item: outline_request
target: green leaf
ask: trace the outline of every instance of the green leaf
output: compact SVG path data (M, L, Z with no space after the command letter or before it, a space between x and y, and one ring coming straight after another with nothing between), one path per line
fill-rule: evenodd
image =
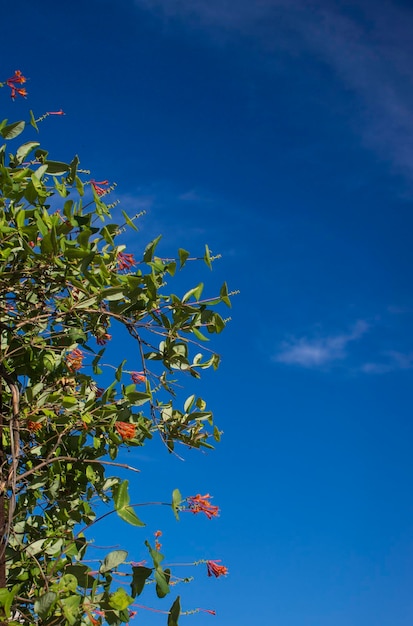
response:
M18 121L6 126L0 130L1 135L5 139L12 139L16 137L22 133L25 127L25 121Z
M17 588L13 588L13 589L9 591L3 587L0 591L0 605L4 610L5 617L8 618L10 615L10 611L13 600L17 592Z
M221 288L220 293L220 297L222 302L223 302L230 308L232 307L231 302L228 296L228 290L226 282L225 281Z
M123 507L128 505L130 501L130 497L128 491L128 480L124 480L120 485L115 485L112 489L115 507L117 509L123 508Z
M126 560L128 553L124 550L117 550L109 553L105 558L99 570L101 573L105 573L114 569L124 562Z
M29 113L30 115L30 123L32 126L38 133L39 131L34 115L32 110L31 109Z
M25 143L21 146L19 148L16 153L16 160L20 163L22 162L29 153L32 150L36 147L40 145L39 142L34 142L30 141Z
M146 246L143 257L143 261L146 263L152 261L153 255L156 247L160 240L162 236L160 235Z
M192 329L193 334L201 341L209 341L209 338L204 335L200 332L198 328L194 327Z
M45 160L44 162L47 166L47 170L49 174L53 175L58 176L65 174L69 169L69 165L63 162Z
M194 296L196 300L200 300L199 299L202 293L204 286L202 282L197 285L197 287L193 288L186 292L182 299L182 303L183 303L187 302L192 295Z
M146 539L145 544L147 547L154 564L155 569L156 568L160 566L160 564L164 559L165 558L163 554L162 554L158 551L153 549L147 540Z
M184 411L187 412L191 409L194 403L196 397L195 394L193 394L187 398L184 404Z
M124 589L120 587L110 597L109 601L109 605L114 609L118 611L122 611L128 607L133 600L125 591Z
M126 506L117 510L117 513L121 519L134 526L139 527L144 527L146 524L140 520L131 506Z
M138 229L137 227L124 210L122 210L122 214L125 220L126 224L127 224L136 231L138 231Z
M136 515L132 507L128 506L130 501L130 497L128 491L128 480L124 480L120 485L114 485L112 488L113 498L117 514L125 521L132 525L140 527L145 526L145 525Z
M132 576L133 576L131 584L131 592L133 597L140 595L143 590L145 585L145 581L149 578L152 573L152 569L142 566L132 566Z
M180 261L180 269L185 265L186 261L188 258L190 253L186 250L181 248L179 248L178 253Z
M50 610L53 606L57 600L57 593L50 591L44 594L37 599L34 604L34 610L39 616L42 619L46 618Z
M180 614L181 609L180 604L180 596L177 596L177 597L170 609L168 618L167 622L167 626L178 626L178 621Z
M208 245L205 245L205 249L204 260L207 266L212 270L212 266L211 259L210 251Z
M119 382L121 381L122 377L123 368L126 362L126 360L123 360L121 364L118 367L115 374L115 379Z
M172 494L172 503L171 505L175 516L178 521L179 521L179 507L182 501L182 496L179 490L175 488Z
M79 609L80 603L82 599L80 595L73 595L62 599L61 602L63 605L63 611L66 619L70 626L74 626L78 622L79 614Z
M167 567L164 571L161 567L157 567L155 570L156 592L157 596L161 598L165 597L170 591L169 583L171 572Z
M114 301L123 299L125 287L110 287L104 290L102 294L103 299L110 301Z

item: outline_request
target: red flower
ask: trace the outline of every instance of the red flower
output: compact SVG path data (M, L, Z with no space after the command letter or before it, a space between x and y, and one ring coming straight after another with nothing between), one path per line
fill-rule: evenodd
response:
M115 424L115 428L120 436L121 436L123 440L131 439L135 437L136 431L136 425L134 424L123 422L116 422Z
M228 568L224 566L216 564L222 562L219 560L209 560L206 562L207 568L207 572L209 577L213 575L214 576L218 578L218 577L229 574L228 573Z
M23 97L27 97L27 92L25 88L20 88L16 87L16 84L22 84L26 82L26 78L22 74L20 70L16 70L14 75L5 81L8 87L9 86L11 90L11 98L15 100L16 94L18 94Z
M105 185L106 187L109 183L109 181L107 180L101 181L97 181L91 180L90 182L96 193L99 197L107 193L108 191L109 190L102 188L104 187L100 187L100 185Z
M81 369L84 357L82 351L78 349L74 349L72 352L67 355L67 365L70 372L75 372Z
M118 269L121 270L127 269L128 270L136 264L133 254L123 253L124 252L119 252L117 256Z
M110 334L106 333L105 333L96 338L96 341L98 345L104 345L109 341L110 341L112 337Z
M47 112L48 115L65 115L65 114L61 108L59 111L55 111Z
M146 380L146 378L143 372L133 372L131 373L131 377L132 381L136 384L139 384L145 382Z
M188 510L195 514L200 513L204 513L209 520L213 517L217 517L219 513L219 507L211 504L208 500L212 497L208 494L202 496L198 493L197 495L186 498L188 505Z
M201 608L198 608L197 611L201 611L209 614L216 615L216 611L214 610L205 609Z

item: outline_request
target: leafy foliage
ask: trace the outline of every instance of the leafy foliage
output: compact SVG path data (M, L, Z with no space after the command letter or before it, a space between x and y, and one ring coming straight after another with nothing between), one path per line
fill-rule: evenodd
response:
M211 447L211 438L220 439L205 401L192 394L182 407L176 399L175 384L180 376L199 378L203 369L218 367L219 357L214 353L201 354L197 344L226 326L214 306L220 303L230 304L225 284L217 298L201 300L202 282L181 297L167 291L167 280L192 259L187 251L180 248L176 259L164 259L156 255L159 237L148 245L139 261L120 243L124 230L136 224L124 211L122 224L112 222L110 207L104 201L109 183L84 180L77 155L69 164L51 158L38 141L26 141L8 153L8 143L0 147L0 374L1 378L0 457L0 526L4 534L0 550L0 620L8 624L87 625L105 622L115 625L129 622L129 607L151 578L158 598L169 594L170 570L162 568L163 555L146 543L154 567L131 566L129 587L113 588L113 575L126 560L128 554L123 549L107 554L96 572L84 561L88 545L84 532L97 521L96 502L111 503L116 515L137 528L144 525L129 502L128 482L106 472L124 464L115 461L121 447L142 447L157 433L171 453L178 443L192 448ZM126 369L126 361L114 364L112 381L104 370L105 346L121 328L127 332L139 356L133 370ZM0 134L5 141L15 140L25 129L24 121L11 123L0 123ZM167 624L177 625L180 612L179 596L172 604ZM176 489L170 506L177 517L182 497ZM212 257L207 246L203 259L210 268ZM31 112L31 123L37 130L37 121ZM9 87L20 93L12 81Z

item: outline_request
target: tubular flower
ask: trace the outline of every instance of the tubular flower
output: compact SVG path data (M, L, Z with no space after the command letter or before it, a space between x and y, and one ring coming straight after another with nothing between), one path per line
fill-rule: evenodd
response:
M107 193L108 190L100 186L101 185L105 185L106 187L109 183L109 181L107 180L101 181L97 181L91 180L90 182L92 186L96 193L99 197Z
M23 97L27 97L27 92L25 88L20 88L15 85L22 84L26 82L26 78L22 74L20 70L16 70L14 75L5 81L7 85L11 90L11 99L15 99L17 94Z
M139 384L145 382L146 380L146 378L143 372L133 372L131 373L131 377L132 381L136 384Z
M111 340L112 336L110 334L106 333L105 333L96 338L96 341L98 345L106 345L107 342Z
M49 115L65 115L64 111L61 109L58 111L50 111L46 113Z
M136 264L133 254L123 253L124 252L119 252L117 256L118 269L121 270L127 269L128 270Z
M200 513L204 513L209 520L213 517L217 517L219 513L219 507L211 504L208 500L212 497L208 494L202 496L198 493L197 495L188 497L186 500L188 504L188 510L195 514Z
M78 349L74 349L71 353L68 354L66 359L68 368L70 372L75 372L81 369L84 357L82 351Z
M135 424L124 422L116 422L115 424L115 428L120 436L121 436L123 440L132 439L135 437L136 432L136 428Z
M42 429L43 428L43 424L39 422L31 421L33 420L28 420L27 423L27 427L30 432L35 433Z
M216 564L222 562L219 560L209 560L206 562L207 568L207 572L209 577L212 576L218 577L223 576L228 574L228 568L224 566Z

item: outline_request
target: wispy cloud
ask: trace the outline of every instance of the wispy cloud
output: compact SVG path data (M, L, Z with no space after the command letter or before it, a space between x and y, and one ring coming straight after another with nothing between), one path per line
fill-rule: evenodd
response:
M413 369L413 352L408 353L404 353L396 351L388 351L383 353L381 361L370 362L364 363L361 369L365 374L382 374L395 371Z
M360 0L356 12L350 13L344 5L326 0L316 0L310 3L303 0L135 0L136 6L161 13L164 17L184 20L189 27L202 28L214 43L222 38L242 36L251 39L271 56L281 49L295 55L311 54L331 68L339 81L359 99L359 104L352 109L352 123L359 133L364 144L409 176L413 177L413 74L411 59L413 55L413 41L410 34L413 28L413 11L398 4L382 0L378 11L377 3L370 0Z
M304 337L296 338L282 344L280 351L273 358L274 361L281 363L309 368L317 368L330 365L335 362L344 360L347 356L347 348L349 344L361 338L369 330L369 326L365 321L359 320L348 333L332 334L323 337L313 338Z

